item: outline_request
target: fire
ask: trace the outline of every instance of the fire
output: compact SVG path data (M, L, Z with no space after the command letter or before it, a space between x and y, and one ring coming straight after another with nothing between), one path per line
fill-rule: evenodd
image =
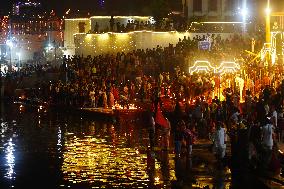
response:
M133 104L128 104L128 106L122 106L121 104L117 103L113 106L112 105L112 109L130 109L135 110L133 109L138 109L137 106L136 106Z

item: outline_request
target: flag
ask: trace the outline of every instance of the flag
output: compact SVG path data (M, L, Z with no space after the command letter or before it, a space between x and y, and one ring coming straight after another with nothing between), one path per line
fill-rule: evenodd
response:
M165 128L169 128L169 124L167 119L166 119L162 113L160 106L161 105L158 105L156 114L155 119L155 123L156 123L161 126Z

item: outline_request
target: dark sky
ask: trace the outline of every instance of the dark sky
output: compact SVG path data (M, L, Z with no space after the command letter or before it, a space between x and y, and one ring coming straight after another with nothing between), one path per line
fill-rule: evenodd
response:
M110 9L115 11L128 13L137 12L142 12L145 8L146 10L152 0L35 0L33 1L40 2L41 2L43 7L48 10L54 9L57 13L61 14L70 8L73 10L75 10L79 9L86 12L95 13L99 11L107 13ZM14 2L20 0L0 0L0 10L4 11L5 13L9 10L11 10L12 4ZM100 6L104 1L104 8ZM26 0L21 0L24 1Z
M34 1L41 2L44 8L48 10L52 9L56 10L57 14L61 14L70 8L73 10L77 9L84 10L84 12L89 12L94 15L94 14L98 14L103 12L103 14L111 14L109 10L113 10L114 13L135 14L140 12L142 14L148 11L149 12L151 2L156 0L29 0ZM0 13L6 13L11 10L12 3L20 0L0 0ZM270 0L273 8L278 10L276 11L284 10L284 0ZM103 9L99 6L101 1L105 1L105 8ZM172 3L176 3L181 2L181 0L166 0ZM266 0L255 0L258 2L266 2ZM24 1L26 0L21 0Z

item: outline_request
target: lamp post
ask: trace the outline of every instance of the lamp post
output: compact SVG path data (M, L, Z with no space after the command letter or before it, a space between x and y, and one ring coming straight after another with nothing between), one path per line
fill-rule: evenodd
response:
M265 11L266 13L266 20L265 18L266 22L266 43L270 43L271 39L270 32L270 16L271 12L270 5L270 0L267 0L267 6Z
M54 39L53 43L54 51L54 61L56 66L57 61L56 60L57 58L56 53L57 53L56 51L57 49L56 50L57 46L57 45Z
M265 18L266 32L265 30L266 34L266 44L269 49L269 50L266 55L266 62L264 68L264 75L265 77L267 73L268 75L268 70L269 70L268 68L270 64L271 58L271 35L270 30L271 32L270 23L271 10L270 7L270 0L267 0L267 5L265 11Z
M242 20L243 26L243 34L245 34L246 30L246 24L248 13L247 5L247 1L245 0L243 0L243 3L241 11Z
M17 53L18 59L18 66L21 67L21 53L19 52Z
M13 44L12 40L8 40L7 39L6 44L9 48L10 54L9 52L10 56L10 63L8 67L10 69L12 69L12 50Z

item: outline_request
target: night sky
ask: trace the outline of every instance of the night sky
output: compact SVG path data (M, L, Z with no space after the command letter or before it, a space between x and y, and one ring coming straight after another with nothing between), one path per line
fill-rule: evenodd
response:
M123 14L127 15L128 14L137 15L149 14L151 11L150 6L153 1L159 1L157 0L30 0L32 1L41 2L44 9L49 10L54 9L59 16L66 12L69 8L74 11L80 9L80 11L94 15L98 15L102 14L106 15L115 14ZM0 0L0 14L7 14L11 9L13 2L16 2L20 0ZM280 9L276 11L284 10L284 0L270 0L272 5L273 9ZM172 9L174 9L180 5L177 6L178 3L181 3L181 0L164 0L168 1L171 7L176 7ZM266 0L255 0L258 2L266 2ZM26 0L21 0L24 1Z
M149 11L149 4L150 4L152 0L77 0L35 0L33 1L40 2L41 2L44 9L48 10L52 10L53 9L60 15L70 8L70 9L75 11L76 10L80 9L80 11L93 13L102 13L100 12L108 13L111 9L114 13L117 12L127 14L137 13L142 12ZM0 9L1 11L7 13L10 9L11 11L12 3L15 2L20 1L18 0L0 0ZM26 0L21 0L24 1ZM175 1L177 0L172 0Z

